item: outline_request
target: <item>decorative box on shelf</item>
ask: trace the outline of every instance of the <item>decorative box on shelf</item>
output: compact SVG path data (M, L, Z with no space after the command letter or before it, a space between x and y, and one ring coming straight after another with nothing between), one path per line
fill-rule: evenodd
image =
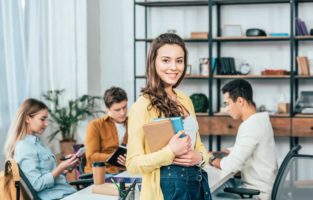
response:
M191 38L194 39L208 39L208 32L191 32Z
M266 69L262 71L261 74L262 75L266 75L264 76L269 75L279 75L277 76L282 75L289 75L290 73L289 71L281 69Z

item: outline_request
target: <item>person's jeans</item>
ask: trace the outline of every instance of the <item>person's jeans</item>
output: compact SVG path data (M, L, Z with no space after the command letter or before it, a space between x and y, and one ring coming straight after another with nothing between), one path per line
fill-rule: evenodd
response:
M168 165L170 166L161 167L160 171L161 175L160 185L163 193L164 200L211 200L211 195L208 182L208 177L205 171L198 167L192 166L194 167L186 167L175 165Z

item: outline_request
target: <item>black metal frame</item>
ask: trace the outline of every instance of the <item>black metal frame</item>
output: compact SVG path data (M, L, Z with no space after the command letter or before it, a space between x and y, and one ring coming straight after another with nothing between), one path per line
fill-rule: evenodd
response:
M145 76L140 76L136 74L136 42L144 42L146 53L148 44L154 39L148 38L147 27L148 23L147 22L148 8L155 7L176 7L183 6L187 7L194 6L208 6L208 39L185 39L185 42L192 43L208 43L208 54L209 58L213 58L213 44L216 43L217 58L221 58L221 53L222 43L235 42L290 42L290 76L276 77L243 77L246 79L261 79L284 80L289 80L290 87L290 112L289 114L291 118L295 116L295 107L294 103L298 96L299 81L302 79L313 79L313 76L305 77L297 76L298 71L297 66L296 58L298 55L299 41L313 41L313 37L299 37L295 36L295 19L298 15L298 3L313 2L313 0L210 0L188 1L147 1L137 2L134 0L134 100L136 100L137 79L145 79ZM283 4L290 4L290 37L252 38L221 38L221 6L226 5L260 4ZM208 95L212 98L213 91L213 84L216 80L217 101L216 110L219 111L221 100L221 96L220 91L222 80L237 78L236 76L221 76L215 77L211 72L208 77L186 77L186 79L201 80L208 79ZM136 6L145 6L145 38L136 38ZM216 7L217 14L216 18L217 22L217 38L213 38L212 32L213 10L214 7ZM290 134L289 138L290 142L290 149L294 146L298 144L298 137L294 137ZM213 101L210 97L208 116L214 116L213 109ZM221 136L216 136L217 141L216 146L217 150L221 150ZM209 150L212 150L213 136L209 134Z

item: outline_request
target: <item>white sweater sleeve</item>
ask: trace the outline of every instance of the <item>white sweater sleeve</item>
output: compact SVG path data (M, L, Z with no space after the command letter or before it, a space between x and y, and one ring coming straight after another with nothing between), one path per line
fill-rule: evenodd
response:
M238 133L238 135L234 146L231 151L229 155L221 160L221 164L220 165L223 171L224 170L235 172L233 173L240 171L249 158L253 153L258 143L257 134L253 133L250 128L244 128L244 131L242 128Z

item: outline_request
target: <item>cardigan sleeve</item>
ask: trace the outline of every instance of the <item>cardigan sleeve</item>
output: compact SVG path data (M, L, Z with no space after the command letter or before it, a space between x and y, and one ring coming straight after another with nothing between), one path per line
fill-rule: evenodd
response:
M225 170L235 172L242 170L243 166L244 166L248 159L253 153L259 142L257 136L254 134L250 134L254 131L253 130L247 129L241 127L237 135L237 138L234 146L229 155L222 159L220 164L222 169Z
M156 152L150 153L146 151L145 144L145 140L144 136L143 125L147 123L152 119L149 115L149 111L147 110L149 101L143 97L140 97L136 103L132 107L129 113L128 122L128 143L127 147L128 147L126 164L127 170L131 173L138 174L138 173L142 174L151 173L156 169L162 166L170 165L173 161L174 155L170 148L166 147Z

